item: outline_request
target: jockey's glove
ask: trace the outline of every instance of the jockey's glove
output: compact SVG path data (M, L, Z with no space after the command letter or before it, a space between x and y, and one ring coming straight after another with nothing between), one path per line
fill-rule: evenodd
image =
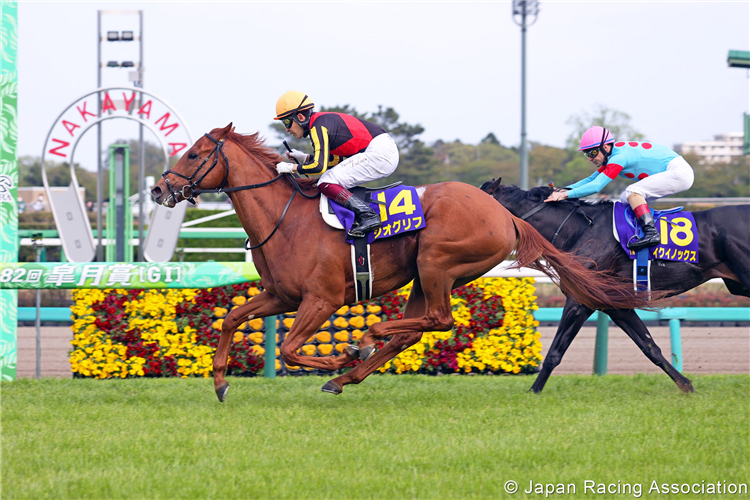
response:
M296 165L297 164L285 162L281 162L276 165L276 167L277 171L281 174L285 174L286 173L290 174L294 173L294 169Z
M302 152L295 149L290 150L292 151L286 153L286 156L290 159L296 160L297 164L303 164L307 163L308 159L308 155Z

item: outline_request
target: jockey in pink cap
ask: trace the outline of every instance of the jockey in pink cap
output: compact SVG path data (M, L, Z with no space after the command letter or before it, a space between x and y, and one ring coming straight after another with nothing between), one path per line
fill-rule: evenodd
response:
M629 203L639 221L644 234L642 238L627 245L634 250L654 246L660 243L660 236L655 226L647 201L675 194L690 188L694 180L694 173L690 165L679 155L669 148L647 142L616 142L611 133L604 127L593 126L583 134L579 149L598 169L589 177L564 188L553 192L545 201L550 202L570 198L580 198L597 192L619 175L629 179L639 179L621 194L621 203Z

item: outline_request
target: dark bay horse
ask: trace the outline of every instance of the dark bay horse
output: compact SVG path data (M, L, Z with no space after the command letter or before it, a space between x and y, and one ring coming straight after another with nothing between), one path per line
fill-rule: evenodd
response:
M526 191L514 186L507 186L494 179L483 184L481 189L491 195L514 215L526 219L548 240L553 242L556 248L595 261L599 269L609 269L632 282L633 264L613 236L613 202L608 200L587 201L567 200L545 204L544 200L552 193L552 187L537 187ZM715 208L704 211L692 212L696 222L699 241L699 260L698 264L663 260L654 261L651 267L652 290L664 292L664 296L678 295L714 278L722 278L732 294L750 297L750 204ZM567 299L558 329L532 389L536 393L541 392L551 373L561 361L564 354L588 317L593 313L593 309L577 302L566 293ZM665 359L643 322L631 308L604 311L638 346L651 361L665 371L684 392L693 392L692 384Z
M257 134L246 136L234 133L231 125L202 136L151 190L155 201L170 207L201 192L220 189L228 193L250 242L254 261L262 280L264 291L245 304L233 309L225 318L213 364L215 391L222 402L229 388L225 376L232 338L237 327L246 320L299 311L280 351L286 363L334 371L359 357L365 362L326 383L321 389L338 395L346 384L358 383L390 359L420 340L424 331L446 331L453 328L450 290L475 280L503 261L515 247L519 264L543 271L560 283L561 288L591 309L641 307L647 304L646 298L634 293L628 284L607 274L589 270L580 259L555 249L529 224L513 216L487 194L475 187L455 182L417 187L427 224L425 229L374 242L370 249L374 272L373 297L381 295L415 281L401 320L373 324L360 341L359 348L349 348L340 356L324 358L301 355L299 349L339 307L356 300L349 246L343 233L328 227L320 215L317 188L309 181L303 186L289 174L279 175L274 165L284 159L265 147ZM375 340L393 336L381 351L373 353Z

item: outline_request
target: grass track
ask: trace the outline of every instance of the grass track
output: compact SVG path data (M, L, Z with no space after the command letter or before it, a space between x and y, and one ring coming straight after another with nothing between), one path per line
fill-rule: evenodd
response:
M319 392L324 378L233 379L226 403L218 404L210 379L70 380L24 380L1 384L2 498L472 498L544 498L544 494L523 494L530 482L576 484L577 495L552 495L559 498L634 498L630 495L593 495L582 492L585 479L603 483L641 483L645 499L651 483L750 482L750 376L695 376L696 394L683 395L665 375L553 377L541 395L528 394L533 377L472 376L385 376L374 376L359 386L348 386L340 397ZM504 482L513 479L522 487L514 496L503 492ZM730 494L710 498L748 498ZM707 498L691 494L666 497Z

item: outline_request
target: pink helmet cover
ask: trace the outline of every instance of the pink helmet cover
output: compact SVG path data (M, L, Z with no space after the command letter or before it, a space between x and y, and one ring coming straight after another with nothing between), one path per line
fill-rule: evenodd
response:
M592 126L584 133L581 139L579 151L583 151L589 149L597 147L604 144L614 143L615 140L611 133L606 129L600 126Z

